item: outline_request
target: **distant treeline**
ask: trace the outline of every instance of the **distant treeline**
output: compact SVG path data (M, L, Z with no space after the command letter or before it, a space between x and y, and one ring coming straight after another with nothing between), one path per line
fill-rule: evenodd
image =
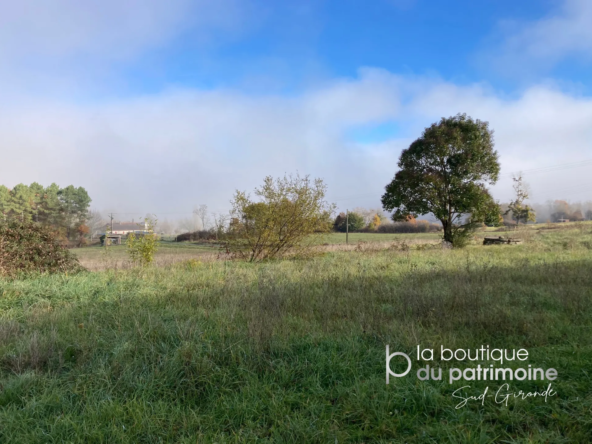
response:
M36 182L29 185L19 184L10 189L0 184L0 217L4 220L32 221L55 228L63 237L70 239L81 236L87 233L89 229L85 226L88 216L88 211L91 200L86 190L81 187L77 188L71 185L61 189L55 182L46 188Z
M377 232L382 233L418 233L441 232L442 228L439 224L431 223L426 220L414 220L403 222L386 223L378 226Z
M550 200L543 204L534 203L531 206L536 213L536 223L545 223L549 222L553 223L567 220L574 222L588 220L592 220L592 202L569 202L565 200ZM504 222L509 225L514 222L511 214L504 214ZM508 204L502 203L501 208L504 213L508 209Z

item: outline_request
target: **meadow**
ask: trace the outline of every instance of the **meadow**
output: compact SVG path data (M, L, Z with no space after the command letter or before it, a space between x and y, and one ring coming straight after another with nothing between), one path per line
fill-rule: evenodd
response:
M371 233L350 233L348 240L345 233L331 233L320 236L316 235L311 237L310 241L319 251L326 252L357 250L370 244L370 248L381 249L387 248L394 243L438 243L441 236L437 233L399 234ZM212 241L192 242L176 242L169 238L161 240L155 258L155 265L159 267L171 265L176 263L190 260L213 261L221 259L219 245ZM71 250L78 258L83 266L91 271L95 271L111 269L126 269L133 268L134 264L130 261L125 244L108 246L108 250L98 244L82 248L75 248Z
M192 254L188 258L148 268L105 267L104 271L67 275L38 276L23 280L0 280L0 442L5 443L244 443L437 443L592 442L592 224L564 224L560 226L536 226L516 233L526 242L513 246L483 246L478 242L462 250L442 249L435 241L411 235L384 235L394 238L349 239L357 243L345 249L329 248L316 257L254 264L214 259L206 246L171 246L168 254ZM414 357L416 348L480 348L528 349L531 366L557 369L558 375L552 386L558 395L548 398L512 399L506 404L471 402L459 409L452 393L464 385L468 394L477 396L489 385L494 392L501 385L499 381L421 381L412 373L385 384L385 345ZM512 388L530 392L547 388L545 381L510 381ZM472 363L440 363L446 375L450 366L466 368Z

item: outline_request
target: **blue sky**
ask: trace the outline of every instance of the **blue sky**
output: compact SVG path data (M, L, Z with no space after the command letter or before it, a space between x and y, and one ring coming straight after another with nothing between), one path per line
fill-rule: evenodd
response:
M509 94L516 93L530 83L549 78L578 84L588 90L590 64L571 60L551 66L516 73L488 63L485 57L504 43L504 29L519 28L521 24L535 22L561 7L559 1L520 1L494 0L445 2L424 0L322 1L252 2L245 6L235 30L221 29L205 41L201 30L186 29L164 46L144 53L122 64L123 79L117 94L155 93L171 85L201 88L236 88L252 92L295 93L311 84L336 77L355 77L360 67L378 67L401 74L438 76L457 83L488 82L492 87Z
M495 131L503 175L492 191L502 202L511 196L511 173L576 162L576 166L527 176L534 200L560 199L586 200L592 174L584 160L592 159L592 4L589 0L481 1L375 0L370 1L142 0L87 2L56 0L51 2L0 0L0 141L5 150L0 172L6 185L32 181L86 186L98 210L189 214L194 205L204 203L222 212L235 189L252 190L266 176L297 172L325 178L330 196L341 208L357 206L378 207L384 187L394 175L399 154L431 123L462 111L488 122ZM123 167L104 171L93 166L101 155L116 158Z

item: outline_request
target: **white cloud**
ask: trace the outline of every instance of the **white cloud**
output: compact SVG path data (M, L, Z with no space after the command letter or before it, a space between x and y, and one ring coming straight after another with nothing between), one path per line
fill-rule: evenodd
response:
M92 103L78 103L73 99L104 74L99 73L170 42L188 27L195 38L214 39L245 27L247 3L236 0L142 0L115 1L81 2L72 0L0 2L0 138L0 183L12 186L20 182L72 184L86 186L97 207L128 212L190 212L195 203L207 203L211 209L225 209L234 189L252 190L266 176L295 172L326 178L331 196L342 207L377 206L386 183L392 179L399 154L428 124L461 111L490 122L495 131L504 177L495 191L498 198L507 199L511 189L510 172L592 158L592 98L572 95L547 85L532 86L517 98L507 98L483 84L463 86L437 79L401 76L377 69L362 69L355 79L332 79L294 96L245 94L235 90L176 89L157 94ZM524 47L529 58L560 57L567 53L589 51L591 31L582 24L592 9L587 3L570 0L559 17L542 20L509 37L506 55ZM526 175L537 201L581 193L587 170L578 168L541 175ZM345 136L352 127L392 122L402 130L396 138L372 145L355 144ZM561 35L559 41L548 36Z
M592 2L588 0L563 0L560 7L547 16L536 21L524 23L512 21L502 23L503 37L500 47L484 57L494 61L498 68L506 72L525 72L538 68L549 68L563 59L576 56L589 61L592 57Z
M489 122L495 133L496 148L499 152L502 169L502 177L495 189L500 198L507 199L511 192L509 176L513 173L537 168L562 164L592 158L592 98L573 96L547 86L532 86L516 99L504 98L481 86L461 87L446 83L429 86L411 102L410 107L414 116L423 117L425 123L436 121L439 117L464 112L472 116ZM592 187L589 168L576 168L543 174L534 173L525 175L532 186L531 198L540 201L572 195L575 199L590 198L590 194L581 194L584 189ZM570 191L564 194L562 190Z
M115 59L134 56L148 48L164 44L189 26L206 30L218 27L227 28L237 26L239 7L235 0L112 0L92 1L62 0L45 1L27 0L14 1L2 0L0 4L0 54L13 58L48 57L58 58L71 57L96 57Z
M213 209L224 209L235 189L251 190L260 184L264 176L295 172L326 178L331 196L342 208L378 204L384 186L393 176L400 151L421 134L422 129L442 117L462 112L489 122L496 133L496 146L500 154L503 178L495 189L497 198L508 199L511 189L510 172L592 158L592 98L572 96L546 86L532 87L515 99L504 98L482 85L460 86L438 80L401 77L381 70L365 69L357 79L340 79L297 96L248 96L236 91L173 90L156 95L92 105L77 105L35 100L16 108L0 110L0 144L3 148L0 176L4 184L39 182L82 185L87 188L97 207L136 212L190 212L195 203L206 203ZM548 198L570 197L571 193L554 193L554 189L580 190L589 176L587 169L575 168L547 175L526 175L532 186L534 199L541 202ZM389 120L404 128L398 137L379 144L359 145L347 140L345 134L352 125L374 124ZM574 199L589 197L574 194Z
M17 97L24 91L41 96L85 98L104 95L133 81L121 75L123 68L135 67L144 54L159 54L182 38L182 43L193 49L204 50L236 37L251 25L253 14L250 0L103 0L99 1L61 0L44 1L30 0L0 0L0 93L5 97Z

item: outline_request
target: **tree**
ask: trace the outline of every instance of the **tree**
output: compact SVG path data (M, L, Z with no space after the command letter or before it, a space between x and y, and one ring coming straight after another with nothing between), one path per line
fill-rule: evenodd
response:
M470 234L479 224L499 217L499 205L494 201L485 185L496 183L500 169L497 152L494 150L493 131L489 129L488 123L473 119L462 113L454 117L445 118L425 129L421 137L403 151L398 162L399 170L392 181L386 187L386 191L382 198L383 208L387 211L396 210L393 215L393 221L399 221L411 216L423 215L431 213L442 223L445 240L458 247L462 246Z
M2 216L2 220L7 220L8 214L10 207L10 200L11 196L10 191L6 186L0 184L0 212Z
M363 216L355 212L350 212L346 215L345 213L340 213L334 222L334 226L337 231L344 232L348 231L351 232L358 231L364 228L366 224ZM346 231L346 219L348 222L348 228Z
M55 183L46 188L36 182L30 185L18 184L12 190L0 185L0 210L3 215L3 219L13 219L23 221L32 221L51 227L63 236L67 233L74 234L78 225L83 224L90 200L84 188L70 186L61 190Z
M512 213L512 217L518 225L522 220L525 224L530 221L535 222L536 220L536 214L534 210L527 205L524 205L524 201L529 198L528 186L523 181L521 174L513 177L514 184L513 187L516 194L515 200L508 205L508 208L504 214Z
M22 184L17 184L10 192L10 198L8 202L8 214L13 218L26 222L32 220L32 216L34 212L34 197L29 186Z
M62 203L59 198L60 189L58 185L53 183L44 189L43 190L39 203L36 217L36 221L44 225L51 226L59 228L64 226L65 214L62 208Z
M86 244L86 237L90 231L90 229L87 225L83 224L82 224L77 227L78 241L78 246L81 247Z
M579 208L572 213L571 214L569 218L572 221L583 221L584 219L584 215L583 215L581 210Z
M592 220L592 210L587 210L585 214L586 220Z
M199 218L201 222L202 230L206 230L207 229L208 219L208 209L207 205L203 204L193 210L194 214L195 215Z
M104 231L107 224L107 222L99 211L93 210L89 210L87 217L87 224L90 230L91 240L99 233Z
M325 202L326 186L321 179L310 180L309 176L301 177L297 175L274 179L269 176L265 178L263 186L255 190L255 194L260 200L255 202L244 192L237 191L232 201L231 220L227 232L225 243L228 252L236 257L253 262L279 257L292 253L297 254L308 254L315 242L312 235L327 233L331 226L331 214L335 207Z
M86 221L91 200L86 191L83 187L76 188L71 185L58 191L58 197L61 204L64 217L64 225L68 239L74 233L78 226L84 224Z
M160 228L159 231L160 233L165 235L169 235L173 234L174 230L170 222L166 219L160 224Z
M552 204L552 206L553 212L558 213L568 214L570 211L570 207L569 203L563 200L555 200Z
M228 224L229 216L224 214L219 214L213 213L214 230L215 232L216 240L218 240L224 232L224 230Z
M340 227L345 225L346 218L346 214L342 212L336 216L336 217L333 223L333 227L334 231L341 231Z
M364 219L365 226L371 224L377 214L381 220L385 218L384 214L381 208L369 208L369 209L361 207L357 207L352 210L352 212L361 215Z
M177 225L176 232L189 232L196 231L197 228L193 220L192 220L188 218L184 218L186 219L181 219L177 221Z
M380 225L381 225L382 221L381 217L377 214L375 214L372 220L368 225L368 229L372 231L376 231Z

